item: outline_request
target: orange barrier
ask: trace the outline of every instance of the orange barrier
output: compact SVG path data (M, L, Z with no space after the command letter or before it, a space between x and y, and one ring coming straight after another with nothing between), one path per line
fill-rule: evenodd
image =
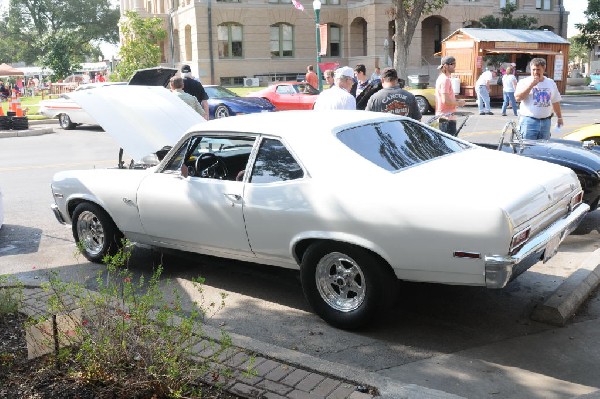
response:
M18 98L15 104L15 108L16 116L18 117L22 117L24 116L20 100Z
M5 116L4 113L3 108L4 107L0 106L0 116Z

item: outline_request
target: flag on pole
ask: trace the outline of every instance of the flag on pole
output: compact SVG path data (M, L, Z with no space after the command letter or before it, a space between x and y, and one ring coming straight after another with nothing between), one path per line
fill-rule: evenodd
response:
M304 11L304 8L302 4L297 0L291 0L295 8L301 11Z

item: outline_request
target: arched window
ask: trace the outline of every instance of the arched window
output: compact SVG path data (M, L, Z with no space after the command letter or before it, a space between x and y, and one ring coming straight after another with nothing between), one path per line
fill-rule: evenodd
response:
M350 51L350 56L367 56L367 23L365 19L360 17L354 19L351 23L350 28L350 41L349 45Z
M225 23L218 26L218 48L219 58L239 58L243 57L243 30L241 25L234 23Z
M540 25L539 30L544 30L554 32L554 28L553 27L548 25L543 25L545 26L541 26Z
M340 57L341 55L342 41L341 26L334 24L328 24L328 43L327 56L336 57Z
M278 23L270 26L270 48L272 57L293 57L294 53L293 26L286 23Z
M191 26L186 24L185 29L185 56L187 61L191 61L192 59L192 43L191 38L192 40L191 33Z

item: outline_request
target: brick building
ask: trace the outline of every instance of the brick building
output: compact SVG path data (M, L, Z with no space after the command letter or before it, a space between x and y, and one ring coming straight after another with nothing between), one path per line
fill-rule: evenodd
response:
M121 0L121 11L132 10L143 16L156 16L164 20L167 38L162 44L164 66L190 65L194 73L205 83L240 85L252 78L264 85L274 80L295 79L297 74L305 72L307 64L316 64L315 17L310 0L298 0L304 5L305 11L296 10L291 0ZM391 63L393 53L394 23L386 12L391 6L391 0L321 0L320 23L327 25L326 54L321 57L321 62L330 62L353 66L359 63L366 64L369 75L375 66L385 67ZM517 10L513 16L527 15L537 17L539 26L566 37L568 12L561 5L563 0L449 0L445 7L421 18L417 26L410 49L409 74L425 74L436 76L439 56L433 55L441 49L441 41L457 29L465 27L478 27L478 20L486 15L500 15L500 9L507 2L516 2Z

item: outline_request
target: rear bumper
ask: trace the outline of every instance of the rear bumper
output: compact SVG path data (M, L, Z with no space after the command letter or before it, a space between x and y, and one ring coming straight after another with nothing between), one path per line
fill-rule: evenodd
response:
M538 262L543 259L547 246L554 238L558 237L561 243L566 236L576 229L589 210L589 206L582 203L569 214L563 218L558 220L547 228L531 239L515 254L511 256L485 256L485 282L487 288L503 288L512 280Z

